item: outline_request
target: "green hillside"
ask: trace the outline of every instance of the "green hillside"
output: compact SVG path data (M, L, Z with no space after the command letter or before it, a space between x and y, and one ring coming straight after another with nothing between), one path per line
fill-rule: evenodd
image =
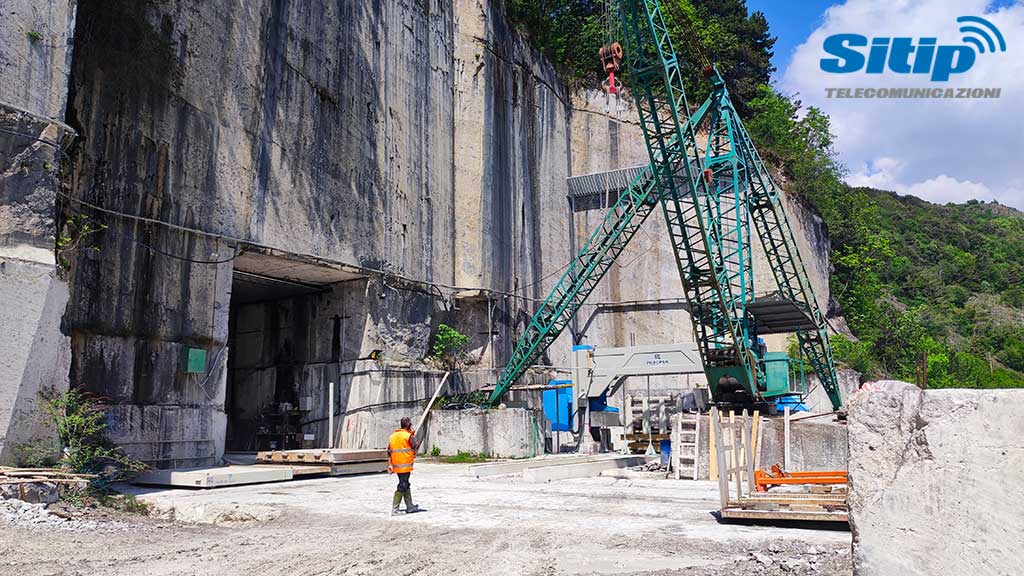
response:
M928 353L928 387L1024 387L1024 214L1000 205L975 202L938 206L913 197L901 197L889 192L843 187L839 193L827 198L817 195L811 199L825 217L833 242L832 260L836 270L831 287L860 343L837 342L840 356L862 371L914 380L916 361Z
M913 197L864 188L851 188L842 183L842 168L833 155L829 118L814 107L801 112L800 104L764 86L752 102L748 127L788 190L806 201L824 217L832 243L831 261L835 269L830 288L856 338L855 342L839 336L833 340L838 360L871 377L893 377L915 382L919 364L926 353L928 387L1024 387L1024 214L1002 205L976 202L938 206Z

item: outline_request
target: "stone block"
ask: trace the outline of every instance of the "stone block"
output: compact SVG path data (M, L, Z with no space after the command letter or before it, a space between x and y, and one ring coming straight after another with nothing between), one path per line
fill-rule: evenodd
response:
M59 501L59 488L58 484L50 482L25 482L27 483L9 484L4 484L0 485L0 499L14 499L35 504L50 504Z
M1024 555L1020 554L1024 525L1024 390L979 390L957 389L921 391L909 384L853 394L849 403L850 483L849 504L853 541L854 576L1024 574Z
M424 438L424 451L430 451L436 446L442 454L456 454L461 451L482 454L497 458L528 458L544 452L543 419L531 410L511 408L503 410L436 410L432 412L428 421Z

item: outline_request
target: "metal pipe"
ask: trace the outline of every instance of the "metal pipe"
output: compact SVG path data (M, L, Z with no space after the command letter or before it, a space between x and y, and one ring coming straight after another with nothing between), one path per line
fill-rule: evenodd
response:
M334 398L335 384L332 380L329 384L328 406L328 449L334 449Z

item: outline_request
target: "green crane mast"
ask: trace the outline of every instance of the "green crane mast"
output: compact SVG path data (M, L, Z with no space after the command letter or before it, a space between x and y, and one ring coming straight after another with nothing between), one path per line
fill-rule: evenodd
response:
M713 67L705 68L712 85L712 94L692 115L686 98L682 73L658 0L622 0L619 10L626 42L633 93L651 163L625 188L528 324L487 403L496 404L525 370L547 349L563 330L652 211L660 205L665 218L698 347L713 399L721 403L751 404L790 393L791 366L799 362L778 353L766 353L757 336L777 332L796 332L802 354L808 359L836 411L842 403L828 339L826 318L818 306L783 207L781 194L735 110L723 79ZM763 301L754 298L751 248L751 221L762 242L780 297ZM696 131L704 126L709 138L705 149L701 151Z

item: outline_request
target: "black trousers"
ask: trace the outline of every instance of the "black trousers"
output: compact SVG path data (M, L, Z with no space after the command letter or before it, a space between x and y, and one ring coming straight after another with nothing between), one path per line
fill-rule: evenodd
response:
M411 489L410 480L411 472L407 472L405 473L398 473L398 482L397 491L402 492L407 492Z

